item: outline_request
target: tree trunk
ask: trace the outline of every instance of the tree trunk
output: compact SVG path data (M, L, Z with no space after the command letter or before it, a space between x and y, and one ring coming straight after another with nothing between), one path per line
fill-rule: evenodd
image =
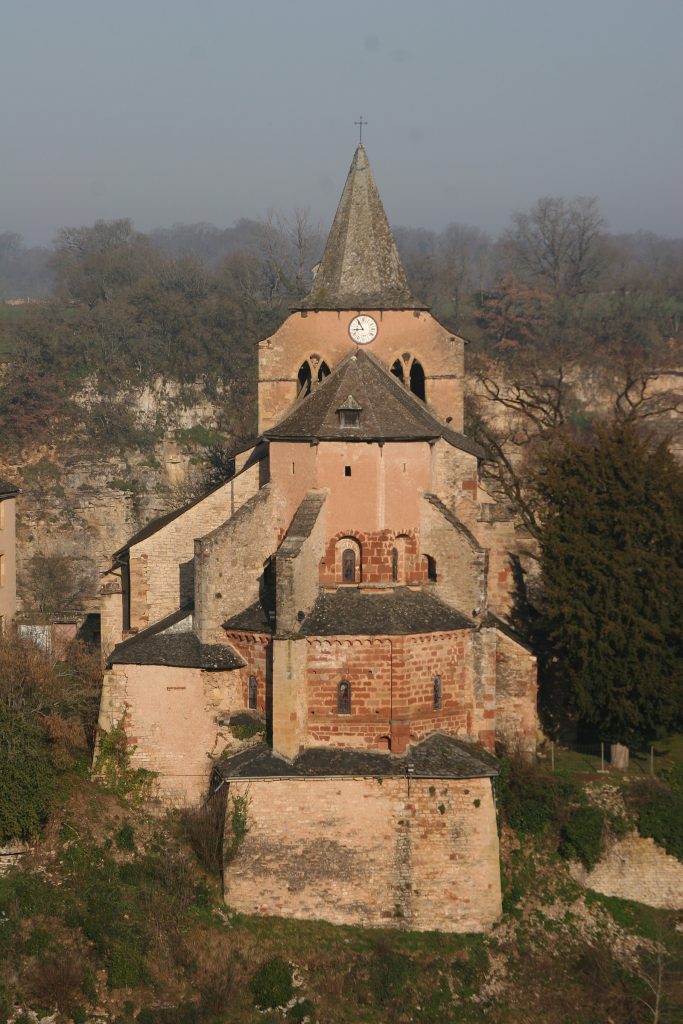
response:
M619 743L613 743L610 748L610 760L613 768L620 771L627 771L629 763L629 747Z

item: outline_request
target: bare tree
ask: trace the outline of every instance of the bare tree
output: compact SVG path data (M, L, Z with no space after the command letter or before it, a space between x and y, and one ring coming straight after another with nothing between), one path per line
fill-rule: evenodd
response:
M606 262L604 235L605 223L599 211L597 198L593 197L579 197L569 201L559 197L541 197L528 212L517 211L512 217L512 226L502 235L501 244L503 255L511 270L532 283L570 294L583 293L595 284Z

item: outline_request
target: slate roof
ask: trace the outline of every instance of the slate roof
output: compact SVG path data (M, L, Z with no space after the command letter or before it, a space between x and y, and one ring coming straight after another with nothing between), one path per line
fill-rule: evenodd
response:
M464 615L448 606L426 590L414 590L404 586L368 591L353 587L341 587L333 591L321 591L311 611L302 623L301 634L308 636L341 635L397 635L448 631L473 628L475 624Z
M227 630L252 632L251 631L273 633L273 624L262 604L260 601L256 601L246 609L231 617L223 623L223 628Z
M343 440L352 441L429 440L443 437L456 447L484 459L487 454L479 445L440 422L427 405L414 395L370 353L359 350L351 353L324 379L312 393L299 400L290 413L264 433L264 438L282 440ZM337 413L350 394L361 409L358 426L341 426Z
M363 144L357 147L328 238L325 250L310 292L297 308L320 309L402 309L426 308L413 298Z
M198 668L206 670L229 670L243 666L245 662L229 644L202 644L193 631L158 631L158 624L116 646L108 660L108 665L127 664Z
M273 777L280 778L350 777L399 777L464 779L496 776L498 772L497 760L482 748L443 734L437 733L415 745L403 755L346 749L318 747L306 749L291 762L273 752L267 744L260 743L218 762L215 769L224 779Z
M3 479L0 479L0 498L7 498L15 496L19 493L19 488Z

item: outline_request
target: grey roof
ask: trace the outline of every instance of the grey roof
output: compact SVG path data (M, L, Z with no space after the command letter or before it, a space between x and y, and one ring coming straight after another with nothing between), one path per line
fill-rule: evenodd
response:
M19 492L19 488L3 479L0 479L0 498L6 498L16 496Z
M369 591L353 587L341 587L333 591L321 591L311 611L302 623L301 634L308 636L333 635L398 635L449 631L473 628L475 624L465 616L444 603L426 590L415 590L404 586Z
M310 292L298 308L321 309L374 309L425 308L413 298L364 148L362 144L357 147L328 238L325 250Z
M276 777L282 778L347 777L403 777L464 779L496 776L498 772L497 760L482 748L443 734L437 733L415 745L403 755L337 748L315 747L306 749L291 762L274 753L266 743L260 743L218 762L216 769L225 779Z
M376 357L362 350L351 352L312 392L298 401L291 412L263 434L267 439L292 440L343 440L352 441L431 440L443 437L456 447L483 459L486 454L478 444L450 429L433 414L427 405L409 391ZM337 413L351 394L361 409L358 426L341 426Z
M243 666L245 662L229 644L202 644L193 632L158 632L147 631L131 638L116 646L108 661L109 665L120 664L153 665L162 666L200 668L206 670L229 670Z
M261 601L256 601L246 609L231 617L223 623L223 629L234 631L258 632L273 633L273 624Z

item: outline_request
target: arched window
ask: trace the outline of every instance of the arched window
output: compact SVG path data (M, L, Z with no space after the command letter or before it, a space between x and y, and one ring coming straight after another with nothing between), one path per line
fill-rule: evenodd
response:
M337 583L348 584L357 584L362 580L361 547L358 541L352 537L343 537L336 541L335 550L335 578Z
M255 711L257 707L257 681L256 676L253 674L249 676L248 683L248 708Z
M405 381L403 365L399 359L396 359L391 367L391 373L395 375L401 382L401 383L405 383Z
M309 394L311 390L312 373L310 363L306 360L299 369L298 374L298 397L303 397Z
M338 683L337 694L338 715L349 715L351 712L351 695L350 684L347 679L343 679Z
M395 546L392 550L391 560L392 582L398 582L399 576L399 554L398 550Z
M342 582L347 583L355 583L356 575L356 551L352 548L348 547L343 550L342 557Z
M436 582L437 578L436 559L429 555L426 556L427 564L427 577L429 581Z
M320 365L318 371L318 381L321 381L331 373L330 369L327 363L323 360Z
M414 360L410 368L410 379L409 384L411 392L424 401L426 400L425 383L425 375L423 367L418 360Z
M433 680L433 710L439 710L442 708L442 679L440 675L436 675Z

